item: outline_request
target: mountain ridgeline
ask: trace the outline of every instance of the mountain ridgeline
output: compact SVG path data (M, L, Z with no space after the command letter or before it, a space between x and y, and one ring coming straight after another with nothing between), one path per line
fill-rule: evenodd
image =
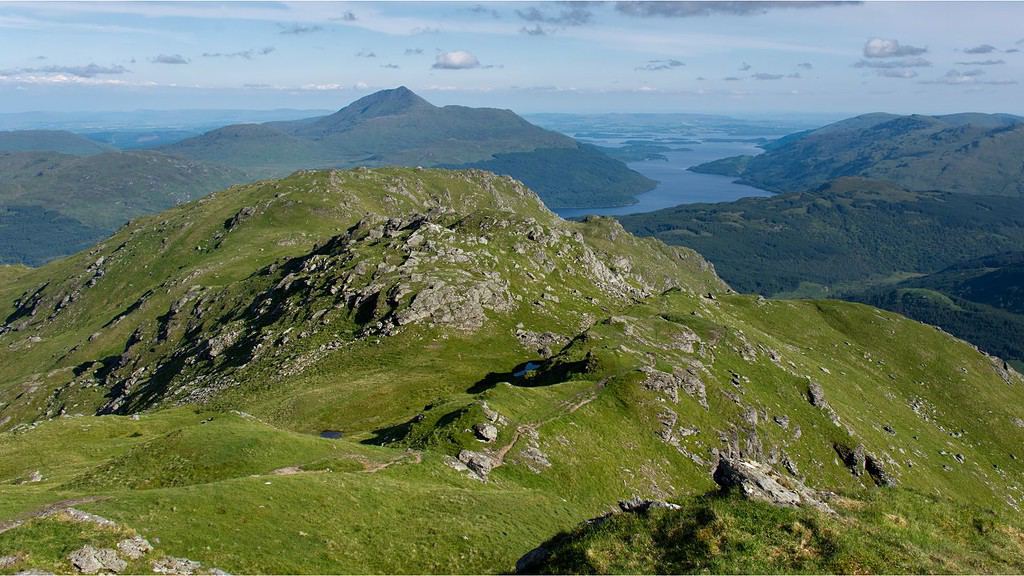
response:
M910 273L928 273L997 251L1011 251L1024 243L1024 211L1019 198L911 191L886 182L844 176L807 192L780 194L765 198L749 198L727 203L683 205L655 212L619 217L625 227L635 233L654 236L668 243L689 246L714 261L723 277L738 290L772 295L806 289L825 296L843 287Z
M302 171L280 180L236 186L131 223L89 250L35 269L0 267L0 550L11 556L8 568L69 572L77 551L124 558L126 572L223 570L235 573L444 572L569 571L587 561L614 571L690 565L694 558L732 562L725 546L760 530L781 534L777 549L762 549L780 571L827 569L852 572L879 564L850 553L854 540L836 540L837 526L857 526L849 538L869 538L886 512L892 517L872 551L889 571L1017 571L1024 553L1017 511L1023 502L1024 378L1002 362L934 328L860 304L832 301L784 301L734 294L697 252L630 235L615 219L560 220L522 183L484 171L407 168ZM720 534L719 543L670 564L607 564L607 539L631 532L663 544L661 517L703 535ZM714 497L725 466L763 472L789 509L746 501L739 493ZM722 564L714 571L750 571L750 564ZM662 517L668 499L685 505ZM822 554L812 563L793 546Z
M1015 361L1019 367L1024 367L1024 278L1024 253L1018 251L996 254L957 263L938 272L864 290L844 293L842 297L891 310L930 324L941 326L993 353Z
M799 192L814 189L837 178L851 176L880 180L914 191L940 190L945 192L1020 198L1024 195L1024 118L1005 114L957 114L944 116L868 114L835 123L816 130L794 134L765 145L763 154L728 158L697 166L693 171L733 176L758 187L778 192Z
M408 166L476 167L512 176L531 186L550 207L601 206L627 205L635 201L633 197L654 187L655 183L594 147L583 145L567 136L535 126L509 110L455 106L436 107L403 86L371 94L330 115L292 121L228 126L161 148L165 152L197 160L236 167L262 177L276 177L303 168L403 165Z

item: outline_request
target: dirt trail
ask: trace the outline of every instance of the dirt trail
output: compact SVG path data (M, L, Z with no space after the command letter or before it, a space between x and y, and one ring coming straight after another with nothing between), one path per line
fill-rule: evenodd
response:
M397 464L404 463L420 464L422 461L422 453L410 450L404 454L387 462L375 462L360 456L353 456L363 467L365 473L375 473Z
M0 521L0 534L20 526L29 520L36 518L53 514L57 512L71 508L78 505L90 503L108 499L110 497L102 496L90 496L68 499L49 504L43 507L33 511L20 514L16 518L5 521Z
M566 415L571 414L598 398L599 391L607 384L607 379L602 379L592 389L579 393L574 399L563 403L563 411L541 421L519 425L509 443L498 449L493 456L495 468L502 466L506 456L521 438L524 434L535 433L540 427Z

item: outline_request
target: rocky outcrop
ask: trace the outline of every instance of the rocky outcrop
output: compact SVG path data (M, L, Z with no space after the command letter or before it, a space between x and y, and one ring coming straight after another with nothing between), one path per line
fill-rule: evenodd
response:
M118 550L128 558L134 560L141 558L153 550L152 545L144 538L140 536L134 536L134 537L122 540L117 545Z
M735 459L721 456L713 475L714 481L725 491L738 493L745 498L767 502L775 505L787 507L811 507L829 513L833 513L832 509L823 501L820 495L793 478L786 478L774 471L770 466L755 461Z
M104 528L114 528L119 527L117 523L101 516L73 508L57 509L43 516L56 516L69 521L94 524L96 526Z
M883 487L888 487L895 486L897 482L895 477L889 473L886 464L878 457L870 453L865 453L865 469L870 476L877 485Z
M1015 385L1024 384L1024 377L1018 372L1007 362L995 356L988 356L989 359L995 371L1006 384L1011 385Z
M679 505L659 500L642 499L638 497L619 501L618 506L621 511L627 513L645 513L653 509L678 510L682 508Z
M395 314L394 321L396 326L427 320L436 325L448 326L465 331L478 330L486 320L486 311L506 312L512 309L513 301L507 286L499 282L486 280L471 285L453 286L439 279L418 293L407 308Z
M526 330L518 326L515 332L515 336L522 346L544 357L549 357L554 352L568 343L569 339L563 336L550 332L535 332Z
M640 370L646 375L642 385L647 389L663 393L673 402L678 402L679 398L678 391L682 390L689 396L693 398L704 408L708 408L705 385L700 375L705 370L701 363L695 361L684 369L677 368L670 374L651 367L644 367Z
M840 421L839 416L831 406L826 398L824 390L820 384L812 380L808 384L808 389L807 396L810 404L822 410L836 426L840 426Z
M68 559L75 570L83 574L96 574L100 572L108 572L119 573L127 567L127 563L119 557L115 550L107 548L97 548L87 545L69 554Z
M865 472L866 458L865 448L863 444L859 444L852 448L842 443L834 443L834 449L844 464L850 471L855 476L859 477Z
M467 468L481 480L486 479L488 475L497 463L493 456L486 453L467 450L462 450L458 456L458 461L465 465Z
M478 423L473 426L473 431L479 441L490 443L497 439L498 435L498 431L497 427L489 423Z
M190 576L196 573L201 567L200 563L186 558L172 557L164 557L153 562L151 567L154 573L181 576Z

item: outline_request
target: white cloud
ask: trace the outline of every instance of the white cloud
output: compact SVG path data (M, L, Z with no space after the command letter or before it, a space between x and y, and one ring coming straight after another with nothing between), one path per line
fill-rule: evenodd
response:
M452 70L480 68L480 61L470 52L462 50L456 50L448 52L441 52L437 54L435 63L431 66L435 69L447 69Z
M42 67L0 70L0 77L31 76L66 76L84 78L92 78L103 75L120 75L130 71L122 65L102 66L92 63L81 66L66 66L54 65Z
M927 49L908 45L901 45L899 41L894 39L873 38L867 41L863 49L864 56L867 58L886 58L895 57L916 56L927 52Z
M250 60L257 56L263 56L268 55L274 52L276 48L272 46L268 46L260 49L250 49L241 51L229 52L206 52L202 54L202 57L207 58L241 58L246 60Z

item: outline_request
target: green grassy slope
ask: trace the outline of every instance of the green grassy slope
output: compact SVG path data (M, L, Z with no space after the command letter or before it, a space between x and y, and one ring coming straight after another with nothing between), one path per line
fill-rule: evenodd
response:
M842 121L816 130L794 134L766 146L765 153L757 156L725 159L696 167L698 171L735 176L762 188L782 192L796 192L810 190L837 178L851 176L884 180L912 190L939 190L958 193L1020 197L1024 191L1020 158L1024 145L1024 118L1008 115L962 114L942 116L870 114Z
M575 574L652 573L958 573L1017 572L1024 563L1024 534L1018 517L911 492L889 492L836 500L837 517L808 509L787 509L727 496L715 495L683 499L683 510L617 515L598 525L584 525L547 543L552 556L534 567L529 573Z
M473 171L385 169L299 173L285 180L236 187L133 223L93 250L18 275L0 288L0 519L25 522L0 534L0 549L22 557L9 571L33 567L67 571L66 553L87 542L104 547L133 530L156 542L154 556L184 556L232 572L497 572L511 570L522 553L631 496L666 498L706 493L718 452L770 462L820 489L878 492L869 475L855 476L839 461L835 447L862 445L904 490L1009 511L1024 498L1021 490L1024 380L960 340L890 313L851 303L778 301L731 294L696 253L630 235L612 219L564 222L545 209L534 194L511 179ZM83 498L76 506L118 522L116 532L32 514L49 503ZM808 402L811 381L820 384L830 408ZM473 428L494 424L494 440L479 441ZM490 464L473 476L459 461ZM991 571L1013 565L992 560L976 565ZM340 440L317 437L325 429L342 432Z
M65 131L51 130L19 130L17 131L0 131L0 153L25 152L51 152L74 155L91 155L115 151L113 147L89 139L85 137Z

